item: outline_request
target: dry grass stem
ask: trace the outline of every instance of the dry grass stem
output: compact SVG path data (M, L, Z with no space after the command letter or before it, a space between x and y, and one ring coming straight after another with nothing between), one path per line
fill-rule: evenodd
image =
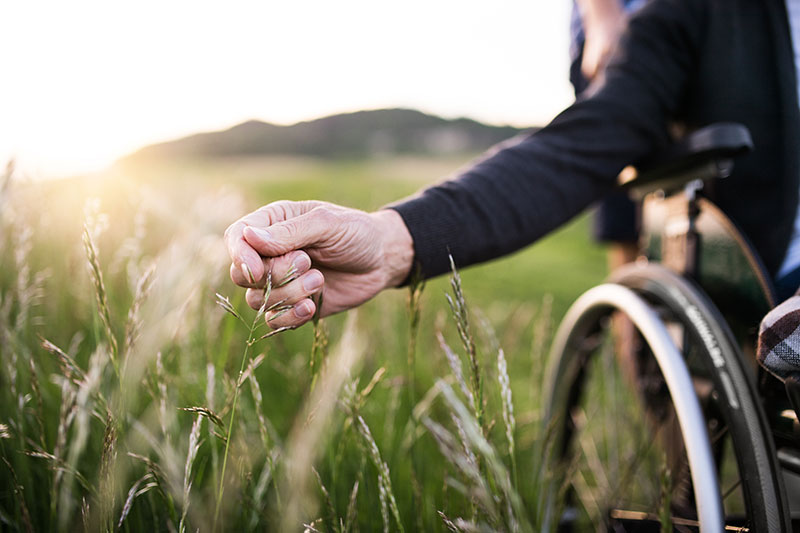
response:
M510 475L494 449L484 436L482 430L477 421L458 398L448 385L443 385L442 394L448 405L460 421L470 444L484 459L495 483L499 487L504 501L507 507L505 511L506 527L513 531L522 530L529 531L530 529L521 499L511 483Z
M465 397L476 412L477 414L476 402L475 397L467 384L463 374L461 361L457 354L451 349L440 332L437 332L437 338L440 346L444 352L451 370L456 381Z
M102 272L99 262L96 246L93 239L88 226L84 226L83 241L86 254L94 287L98 310L99 315L106 335L106 339L110 349L108 353L111 362L118 379L120 379L119 350L116 337L113 333L107 294Z
M261 437L265 452L268 456L270 449L270 442L267 417L264 415L263 402L263 397L260 385L255 377L255 369L260 366L264 359L264 355L261 354L248 364L248 368L246 372L250 386L251 393L253 400L258 423L259 431Z
M116 482L117 438L118 436L116 424L110 413L107 413L101 458L99 493L99 498L102 527L107 530L113 530L114 522L113 515L116 504L116 495L117 491Z
M324 292L320 291L315 301L316 309L312 321L314 334L309 362L311 381L311 391L316 385L317 377L318 377L321 365L328 355L328 335L327 330L321 316L323 306Z
M121 529L123 523L129 514L132 508L135 499L140 496L146 493L150 490L158 486L154 480L152 472L148 472L136 481L129 490L118 521L117 524L117 529Z
M284 305L278 307L273 310L274 314L273 314L268 318L268 322L271 322L283 316L287 313L294 308L294 305Z
M471 333L467 304L463 292L461 278L451 254L449 255L452 273L450 283L454 295L446 294L446 298L454 318L461 341L466 352L470 370L470 383L473 400L473 410L480 426L486 435L488 433L484 421L483 379L474 339Z
M32 533L36 530L34 530L29 510L25 501L24 490L20 483L16 473L10 462L3 456L3 461L7 467L12 477L14 498L21 514L22 523L27 533Z
M365 421L360 415L356 415L355 420L355 424L357 431L363 440L363 444L371 461L378 471L379 493L382 499L387 503L395 522L397 529L402 532L403 528L393 489L388 465L382 459L378 447ZM385 523L385 529L388 529L388 523Z
M43 449L47 448L44 418L44 404L41 389L38 378L36 369L33 358L28 359L29 367L29 380L33 395L36 401L35 418L38 427L39 435L39 442Z
M407 373L409 405L414 405L416 401L416 362L417 340L419 329L421 314L421 299L425 287L425 283L421 276L420 268L416 268L409 285L409 290L407 300L407 309L409 320L407 358Z
M312 467L312 470L325 503L327 516L322 518L323 523L327 523L326 529L329 531L333 531L337 522L337 514L329 493L329 492L325 486L319 473L316 468Z
M194 413L209 419L214 425L218 427L221 431L226 432L224 421L216 414L210 409L206 407L186 407L184 408L180 408L180 410L192 413Z
M155 274L155 264L150 264L137 283L132 303L129 309L126 323L125 332L123 354L124 359L122 364L125 364L139 337L142 326L142 323L140 315L142 306L149 293L152 288Z
M229 298L218 293L215 293L216 298L215 303L219 306L225 311L244 323L246 325L248 325L241 316L236 310L232 303L230 302Z
M70 356L50 341L42 338L41 340L41 344L44 349L58 358L62 373L66 378L76 384L85 381L86 377L84 372Z
M456 489L473 502L479 505L484 514L496 521L499 517L499 513L487 482L475 462L465 455L463 445L444 427L426 416L421 422L429 432L436 442L443 457L455 467L459 473L468 484L467 486L455 484L453 479L448 480L448 484Z
M183 496L181 520L179 526L179 533L184 533L186 530L186 520L190 503L190 493L193 481L193 469L197 454L202 443L200 436L202 425L203 416L198 413L193 423L189 438L189 442L183 477Z
M352 490L351 489L345 522L341 532L346 533L352 531L356 519L359 482L358 478L354 483Z
M514 415L514 407L506 360L504 352L502 348L498 348L497 354L498 380L500 385L501 397L502 415L505 427L505 433L508 446L508 453L512 467L512 474L515 486L518 486L517 470L515 452L515 437L516 421Z
M271 331L257 338L248 341L248 346L252 346L258 342L269 338L284 332L289 331L296 328L289 326L284 326L286 327L281 327Z
M265 308L265 312L277 311L285 307L284 305L288 300L288 298L285 298L281 300L276 302L270 306ZM293 306L287 306L290 308Z
M26 451L25 455L34 458L43 459L49 462L52 469L62 472L68 473L76 479L83 489L95 497L97 496L97 492L93 484L79 471L74 467L52 454L42 451Z
M288 284L297 279L298 275L298 270L296 266L292 265L285 275L279 281L276 286L276 288L280 288Z

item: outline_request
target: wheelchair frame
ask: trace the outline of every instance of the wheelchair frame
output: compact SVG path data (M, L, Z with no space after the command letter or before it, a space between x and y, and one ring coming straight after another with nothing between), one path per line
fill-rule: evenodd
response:
M629 318L643 339L668 389L670 405L679 423L685 455L688 460L696 515L688 520L679 517L671 522L678 530L723 531L791 531L792 524L782 471L800 472L800 455L792 434L798 425L795 411L786 416L793 390L800 406L800 387L787 382L788 395L776 392L775 379L755 365L752 357L745 357L740 342L713 301L703 289L703 274L697 269L702 251L702 214L716 208L698 195L703 180L728 177L734 156L752 148L748 131L741 125L725 124L710 126L692 134L657 163L655 169L633 180L629 186L639 196L654 193L664 199L664 192L677 191L684 210L679 215L678 246L665 240L654 244L665 253L651 253L665 264L629 265L613 273L609 282L589 290L574 303L561 323L552 346L546 424L556 427L556 460L565 465L576 452L571 451L575 423L570 420L570 412L582 395L584 371L597 348L591 338L617 313ZM726 431L735 456L747 516L733 518L725 515L724 495L718 481L719 455L711 438L712 422ZM745 323L763 315L775 302L771 286L759 263L744 240L737 241L751 265L762 297ZM609 508L608 523L627 531L627 526L657 526L653 513L641 513ZM700 376L711 384L712 407L694 391ZM677 342L667 326L667 321L682 325L682 342ZM689 367L689 345L704 370ZM793 418L792 428L788 432L775 423ZM781 454L776 451L775 441L782 443Z

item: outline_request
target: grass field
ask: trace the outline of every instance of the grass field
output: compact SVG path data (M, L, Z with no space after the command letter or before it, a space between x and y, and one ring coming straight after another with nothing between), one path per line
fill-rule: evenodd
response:
M331 162L289 159L178 162L114 170L103 176L43 183L12 180L0 189L0 455L0 530L246 531L267 530L356 531L389 530L504 529L539 531L550 473L539 469L547 441L539 423L545 356L552 329L573 299L605 276L603 251L590 243L585 217L516 255L460 272L466 308L447 277L429 281L409 306L409 289L389 291L356 311L250 344L266 332L227 276L227 256L220 238L227 224L247 212L272 200L318 198L370 210L407 195L455 170L464 161L399 159ZM218 306L216 293L228 298L239 319ZM444 294L455 298L455 319Z

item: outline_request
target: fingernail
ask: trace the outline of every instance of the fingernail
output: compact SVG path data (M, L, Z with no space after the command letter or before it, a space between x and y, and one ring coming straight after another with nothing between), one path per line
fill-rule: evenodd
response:
M300 253L293 261L293 266L297 271L301 272L306 271L310 267L311 263L309 256L304 253Z
M249 226L249 228L256 236L262 240L263 240L267 241L272 239L272 235L267 231L262 229L251 226Z
M249 280L250 283L256 283L255 277L254 276L248 265L246 263L242 263L240 268L246 280Z
M302 285L305 291L312 291L317 289L322 286L324 279L322 275L319 271L313 271L303 277Z
M309 300L303 300L295 305L295 314L297 317L302 319L311 316L313 312L312 305Z

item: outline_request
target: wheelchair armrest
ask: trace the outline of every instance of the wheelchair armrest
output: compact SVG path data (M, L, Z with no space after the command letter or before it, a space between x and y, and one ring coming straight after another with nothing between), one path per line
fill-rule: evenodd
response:
M625 187L629 189L637 196L643 196L648 193L657 190L673 191L681 188L691 181L726 177L731 173L733 157L751 151L754 145L748 129L743 125L736 123L716 123L692 132L663 153L639 166L636 178L627 183Z

